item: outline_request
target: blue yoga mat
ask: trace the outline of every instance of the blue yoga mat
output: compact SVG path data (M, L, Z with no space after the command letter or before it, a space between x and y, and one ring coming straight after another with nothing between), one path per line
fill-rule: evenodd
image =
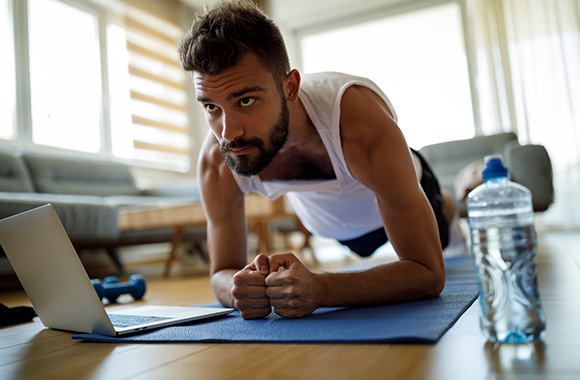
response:
M447 281L444 289L439 297L431 299L384 306L358 308L320 308L311 315L300 319L284 319L272 313L268 318L256 320L245 320L236 312L219 318L166 328L124 337L111 337L95 334L74 335L73 339L95 342L130 343L303 343L384 343L407 342L436 343L442 336L459 318L476 299L478 290L473 264L471 258L446 259L447 273Z

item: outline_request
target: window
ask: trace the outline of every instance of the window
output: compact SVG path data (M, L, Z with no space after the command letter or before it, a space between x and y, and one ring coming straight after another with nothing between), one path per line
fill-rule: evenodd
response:
M94 154L114 160L129 160L134 163L187 173L191 168L191 137L186 88L187 76L181 69L175 44L182 33L179 20L180 3L171 1L139 0L123 0L112 2L88 0L0 0L0 47L4 53L0 58L0 79L3 84L0 88L0 140L27 149L64 149L82 154Z
M398 115L399 123L411 147L418 149L425 145L450 140L472 137L475 133L467 61L464 47L461 10L457 3L448 3L323 32L304 36L302 40L302 60L304 72L337 71L367 77L379 85L393 103Z
M29 14L30 71L32 122L32 139L35 144L94 153L101 151L101 111L102 89L97 20L94 15L56 0L29 0L28 8Z
M169 165L181 171L189 171L190 159L190 142L188 126L187 100L185 87L186 77L181 68L176 48L176 42L182 34L176 14L158 13L159 4L152 2L126 1L127 11L122 23L110 24L108 28L109 70L109 85L111 97L111 129L114 154L119 157L132 158Z
M14 138L15 97L15 75L12 21L10 10L10 2L7 0L0 0L0 49L3 53L0 56L0 83L3 83L0 87L0 140L9 140Z

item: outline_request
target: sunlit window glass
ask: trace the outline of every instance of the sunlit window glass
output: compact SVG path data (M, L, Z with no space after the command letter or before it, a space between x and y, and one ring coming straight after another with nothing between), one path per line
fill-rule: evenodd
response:
M161 164L179 171L189 171L191 162L190 141L188 126L187 99L185 88L185 77L179 62L175 45L181 34L181 29L175 24L176 20L165 20L143 10L139 6L145 7L146 3L136 3L133 12L129 12L122 25L110 24L107 29L108 62L112 147L115 156Z
M0 56L0 139L8 140L14 138L15 91L15 78L14 55L13 37L12 28L12 20L10 16L10 2L7 0L0 0L0 50L2 53Z
M95 153L101 149L101 104L102 98L99 47L96 17L85 11L55 0L29 0L31 92L32 116L32 132L33 142L37 144Z
M115 24L110 24L107 29L108 64L110 104L112 148L115 155L124 158L131 158L134 156L133 147L133 134L131 128L131 109L130 88L128 66L128 62L129 58L126 46L126 32L124 28Z
M411 146L417 148L433 143L471 137L475 134L467 62L464 45L461 12L457 4L449 3L324 32L305 36L302 41L303 68L305 72L338 71L368 77L380 86L393 103L399 118L399 124Z

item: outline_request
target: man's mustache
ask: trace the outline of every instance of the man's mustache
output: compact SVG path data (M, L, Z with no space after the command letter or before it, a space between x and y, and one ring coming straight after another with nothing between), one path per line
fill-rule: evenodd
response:
M220 144L220 150L225 153L231 149L242 148L252 147L263 148L264 146L264 142L258 138L244 139L240 138L242 139L238 139L231 141L227 141Z

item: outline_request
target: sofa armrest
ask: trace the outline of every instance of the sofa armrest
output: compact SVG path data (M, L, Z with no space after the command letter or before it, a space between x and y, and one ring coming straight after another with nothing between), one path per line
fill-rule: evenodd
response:
M504 152L511 175L511 179L515 182L519 183L531 190L533 203L534 211L544 211L553 203L554 199L553 176L551 160L544 146L540 145L530 145L508 144L505 148Z
M0 150L0 192L24 192L31 193L35 191L33 183L27 168L21 155L19 152L15 151Z
M42 193L98 196L119 195L138 195L139 192L129 167L123 164L114 162L84 159L79 159L71 157L26 153L22 156L27 165L37 192Z
M197 178L189 178L187 179L179 180L141 191L141 195L164 197L186 198L194 200L201 200Z
M119 232L117 225L117 208L104 203L101 197L77 195L34 193L0 192L0 218L8 217L49 203L53 205L66 231L73 243L79 240L99 240L108 241L118 238Z

